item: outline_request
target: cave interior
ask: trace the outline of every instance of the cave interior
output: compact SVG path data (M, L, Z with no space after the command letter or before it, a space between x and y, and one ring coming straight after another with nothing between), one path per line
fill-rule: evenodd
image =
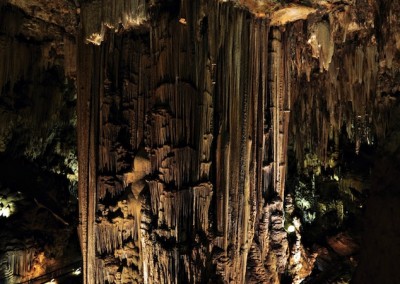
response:
M400 258L400 133L400 0L4 0L0 0L0 283L82 283L89 284L116 283L177 284L195 283L400 284L397 262Z

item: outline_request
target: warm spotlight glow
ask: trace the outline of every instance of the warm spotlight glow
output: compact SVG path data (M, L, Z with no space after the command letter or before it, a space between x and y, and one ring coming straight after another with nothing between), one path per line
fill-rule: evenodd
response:
M295 232L296 229L294 225L289 225L287 229L288 232L291 233Z

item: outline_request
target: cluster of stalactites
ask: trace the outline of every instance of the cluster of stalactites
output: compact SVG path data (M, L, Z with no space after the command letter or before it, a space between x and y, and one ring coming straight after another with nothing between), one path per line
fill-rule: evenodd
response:
M82 4L81 10L83 23L84 34L86 41L97 45L101 44L108 29L118 30L121 25L124 29L128 29L140 26L147 20L147 1L143 0L126 0L122 1L108 0L97 0Z
M34 261L36 257L36 250L34 249L28 249L26 250L16 250L7 252L7 266L10 273L12 275L26 276L33 268L34 264Z
M150 181L149 185L151 196L151 205L154 216L157 216L158 224L158 234L168 238L174 237L179 242L183 241L190 237L191 233L200 230L207 232L209 228L209 224L208 211L210 207L212 196L212 185L208 183L201 184L188 189L172 192L167 191L162 183L155 181Z
M28 78L29 67L32 60L32 56L31 51L29 47L3 35L0 35L0 60L2 64L0 68L0 90L3 89L8 82L10 88L12 89L14 85L19 79L24 78Z
M358 153L362 144L373 144L376 137L383 138L388 121L386 114L391 103L381 97L378 90L379 55L374 35L361 39L364 44L355 44L349 41L345 41L346 37L340 34L349 31L352 23L344 22L345 27L338 29L335 22L323 21L314 24L308 23L309 36L307 40L304 34L299 36L304 43L297 46L294 50L292 59L293 65L297 70L297 77L292 99L293 109L291 120L291 131L297 158L300 163L307 160L305 150L317 155L320 165L325 167L331 166L337 154L340 135L345 134L354 145L354 151ZM338 15L331 15L330 19L336 22ZM303 28L303 23L296 23L298 29ZM337 41L337 37L345 40L343 42ZM347 40L351 35L347 34ZM300 164L301 168L306 165ZM314 58L318 59L317 63Z
M141 251L142 234L141 223L142 219L141 215L142 205L140 200L131 197L129 200L118 201L117 206L106 206L99 203L98 210L98 215L95 226L97 260L96 261L96 272L98 279L112 279L111 283L115 280L119 280L120 277L140 282L141 276L142 263L140 255ZM121 265L125 268L121 274L119 270Z

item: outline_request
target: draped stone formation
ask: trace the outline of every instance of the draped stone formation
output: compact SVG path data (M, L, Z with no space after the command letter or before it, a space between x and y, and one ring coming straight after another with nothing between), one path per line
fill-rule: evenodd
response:
M284 202L288 146L294 147L299 162L304 161L305 149L314 151L324 166L328 165L328 141L338 142L339 131L345 124L358 152L361 143L370 143L373 125L385 123L385 117L373 115L378 111L383 115L391 103L376 94L377 60L379 55L375 38L369 34L359 35L371 42L367 45L357 46L350 40L358 29L350 25L348 7L311 9L305 8L281 11L269 17L252 8L251 1L223 2L209 0L156 3L158 1L92 1L82 5L77 67L80 237L84 263L84 283L209 283L277 283L287 268L290 255L285 224Z

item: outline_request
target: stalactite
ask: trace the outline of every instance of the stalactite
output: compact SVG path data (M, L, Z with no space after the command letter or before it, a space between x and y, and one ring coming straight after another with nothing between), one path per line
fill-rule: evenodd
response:
M77 69L76 71L77 66L76 57L77 56L76 51L76 43L74 38L71 38L67 36L64 36L63 40L64 58L65 56L64 63L64 72L66 77L75 77Z
M289 116L290 112L290 99L291 95L290 90L290 76L288 76L289 68L286 60L288 44L285 39L277 29L272 30L273 36L271 44L271 64L273 72L270 73L271 79L270 89L271 111L271 115L273 123L272 128L273 137L272 141L274 146L273 151L274 158L273 167L273 182L275 191L282 199L284 194L286 173L286 162L287 158L285 149L287 149Z
M330 30L330 23L322 21L317 23L314 26L308 27L311 32L311 36L308 42L312 48L312 56L319 59L319 63L320 71L327 70L329 69L329 64L331 63L332 57L334 53L334 47L333 34Z
M38 253L37 249L33 248L27 248L29 249L24 249L8 251L5 258L7 260L5 264L6 265L5 269L11 279L14 277L18 277L22 281L30 278L36 276L33 270L35 265L38 261Z
M99 177L98 178L98 184L97 191L98 195L97 196L98 200L104 199L105 198L107 193L109 193L111 197L114 197L120 195L125 189L125 187L122 181L118 177L106 176L101 176Z
M3 61L3 66L0 70L0 87L4 88L7 83L10 83L9 88L12 90L14 86L17 81L24 78L28 78L29 70L30 66L34 64L28 64L33 61L33 56L32 52L29 47L21 43L16 40L6 36L2 35L0 37L0 59L2 63Z
M117 154L114 148L117 138L121 128L120 126L111 124L106 122L102 127L102 131L101 148L101 154L99 158L99 163L101 168L105 171L109 171L113 172L117 170L118 158Z
M98 254L109 253L114 252L118 248L122 246L122 232L119 227L113 224L104 221L94 227L96 227L96 245Z

